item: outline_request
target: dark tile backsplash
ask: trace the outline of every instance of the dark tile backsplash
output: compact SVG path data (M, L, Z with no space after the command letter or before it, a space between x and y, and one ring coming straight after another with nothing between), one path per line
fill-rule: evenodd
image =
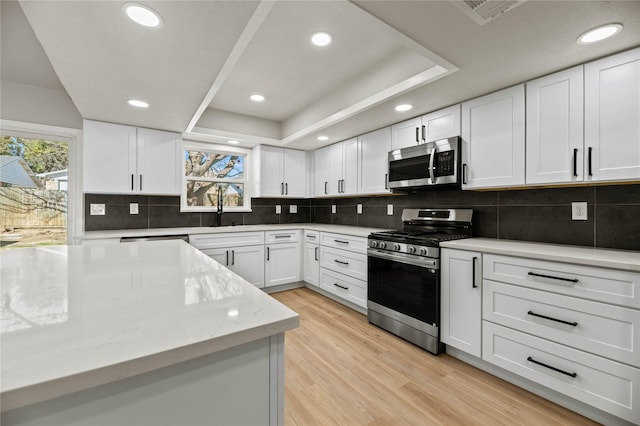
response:
M440 190L390 196L325 199L289 199L269 198L253 199L251 213L223 213L222 225L280 224L293 223L321 223L395 229L402 227L401 216L403 208L473 208L474 236L492 238L521 240L634 250L640 250L640 184L491 191ZM101 230L215 226L215 213L180 213L180 197L138 196L85 194L85 231ZM586 201L588 205L588 221L571 221L571 202ZM106 216L89 216L89 203L105 203ZM129 215L129 205L132 201L139 203L139 215ZM387 204L393 204L394 215L387 215ZM289 213L289 205L297 205L298 213ZM275 205L282 205L282 214L275 214ZM357 204L363 204L363 214L357 214ZM336 205L336 213L332 214L332 205Z

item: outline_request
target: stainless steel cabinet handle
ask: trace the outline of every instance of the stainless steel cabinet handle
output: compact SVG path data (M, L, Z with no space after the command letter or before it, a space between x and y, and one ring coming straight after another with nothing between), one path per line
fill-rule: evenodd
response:
M284 195L284 183L281 183L281 195Z
M593 176L592 169L592 152L593 148L589 146L588 151L588 172L589 176Z
M334 258L334 262L337 263L344 265L349 265L349 263L347 262L342 261L335 259Z
M334 242L339 243L345 244L349 244L349 241L334 239Z
M288 234L280 234L278 235L274 235L274 238L289 238L292 236Z
M573 176L576 177L578 176L577 171L577 159L578 149L576 148L574 148L573 153Z
M577 377L577 373L573 372L573 373L568 372L560 369L541 362L534 360L530 355L526 360L535 364L539 365L552 370L563 374L574 378Z
M233 267L235 264L235 251L233 250L230 252L232 253L231 264Z
M226 260L225 265L228 266L229 266L229 252L230 251L226 250Z
M477 288L476 281L476 265L477 257L473 257L472 260L472 288Z
M389 189L388 182L388 173L385 173L385 190L388 190Z
M271 248L267 247L267 259L265 260L269 261L270 259L270 249Z
M341 284L335 283L334 282L334 286L338 287L342 289L347 290L349 289L349 287L340 285Z
M419 127L417 127L415 128L416 132L416 135L415 140L416 138L416 143L419 143L420 142L419 137Z
M426 136L425 125L422 125L421 130L422 128L422 140L423 142L426 141Z
M558 277L554 276L536 273L532 272L528 272L528 276L533 276L546 278L576 283L579 281L577 278L572 278L574 279L568 278Z
M318 252L319 248L317 247L315 247L314 252L315 261L318 261L319 260L318 256Z
M133 192L134 188L134 174L131 174L131 189Z
M285 183L285 195L288 195L288 183Z
M328 183L326 180L324 183L324 194L327 195L328 193L327 186L328 188Z
M564 324L570 325L574 327L575 327L579 324L576 322L571 322L563 320L558 319L551 317L535 313L531 311L528 311L527 314L533 316L553 321L558 322Z
M140 191L142 191L142 175L139 175L139 183Z

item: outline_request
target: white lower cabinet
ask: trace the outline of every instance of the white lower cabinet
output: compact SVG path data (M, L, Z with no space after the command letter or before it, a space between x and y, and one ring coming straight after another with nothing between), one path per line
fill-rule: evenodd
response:
M267 243L265 247L266 252L265 261L265 287L287 284L301 281L301 255L300 230L291 230L289 231L269 231L265 233L265 238Z
M319 287L320 269L319 237L319 232L306 230L304 231L303 250L303 281L314 286Z
M640 393L640 369L636 368L544 339L485 321L483 327L483 359L487 361L535 382L631 422L637 422L640 417L640 405L637 400Z
M236 233L198 234L188 236L191 244L215 260L228 268L257 287L261 288L265 286L264 237L264 232L240 232Z
M638 304L638 290L640 286L640 272L625 271L500 255L483 254L482 337L482 359L556 391L618 417L635 423L640 417L640 311Z
M441 341L447 344L477 357L481 357L482 291L482 254L477 252L448 249L441 249Z
M367 238L333 233L321 232L320 237L320 288L332 294L361 308L366 309L367 305Z

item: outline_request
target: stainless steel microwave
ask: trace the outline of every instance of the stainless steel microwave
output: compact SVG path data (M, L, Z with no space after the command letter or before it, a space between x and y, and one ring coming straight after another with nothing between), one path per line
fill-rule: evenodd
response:
M396 189L422 189L437 186L460 187L461 179L461 144L460 137L454 137L391 151L388 156L389 166L389 188Z

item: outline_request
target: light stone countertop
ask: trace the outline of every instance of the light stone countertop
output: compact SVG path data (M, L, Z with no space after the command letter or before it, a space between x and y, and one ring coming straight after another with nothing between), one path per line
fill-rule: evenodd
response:
M234 226L206 227L161 228L128 230L96 231L88 231L81 235L73 236L77 240L83 240L148 236L190 235L197 234L209 234L235 232L270 231L274 231L294 229L303 229L314 230L322 232L329 232L362 237L367 237L370 233L384 230L377 228L323 224L295 223L291 224L242 225Z
M0 260L1 295L0 336L2 410L7 410L146 372L284 332L299 326L299 315L185 242L174 240L166 241L80 246L54 246L3 251Z
M469 238L440 243L440 247L477 251L485 253L497 254L543 260L562 262L632 271L640 271L640 252L636 251L608 249L579 246L509 240L503 240L484 238Z

